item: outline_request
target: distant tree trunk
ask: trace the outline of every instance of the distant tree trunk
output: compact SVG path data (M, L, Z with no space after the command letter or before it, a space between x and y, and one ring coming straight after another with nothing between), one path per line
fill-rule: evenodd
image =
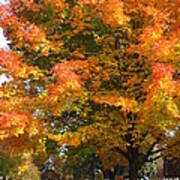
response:
M80 175L77 167L74 167L73 174L74 180L79 180Z
M104 177L109 179L110 180L114 180L115 178L115 176L116 174L110 170L106 170L104 173Z
M95 179L95 172L94 172L96 167L96 163L97 159L95 154L93 154L92 157L92 161L90 167L90 175L91 179Z

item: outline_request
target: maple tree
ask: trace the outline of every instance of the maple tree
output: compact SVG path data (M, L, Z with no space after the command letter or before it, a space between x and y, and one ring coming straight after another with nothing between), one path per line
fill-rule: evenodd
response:
M0 50L0 71L11 77L11 81L2 85L0 89L0 139L3 147L13 152L30 151L38 153L45 150L47 138L56 142L59 146L66 144L75 148L82 146L93 146L105 169L111 169L119 165L129 165L129 175L131 180L138 178L138 172L152 154L155 159L165 156L174 156L179 157L178 148L180 141L178 130L180 116L179 111L180 85L179 81L180 31L180 20L178 14L180 10L180 2L173 0L148 0L129 0L125 1L119 0L89 0L85 1L71 0L10 0L9 4L0 6L0 25L3 29L5 35L10 42L10 50ZM174 132L174 136L169 136L170 132Z

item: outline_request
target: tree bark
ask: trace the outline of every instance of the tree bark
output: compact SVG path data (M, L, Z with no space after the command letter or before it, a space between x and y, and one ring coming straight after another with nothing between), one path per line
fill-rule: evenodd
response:
M129 163L129 179L132 180L137 180L138 176L138 171L137 164L135 162L131 161Z

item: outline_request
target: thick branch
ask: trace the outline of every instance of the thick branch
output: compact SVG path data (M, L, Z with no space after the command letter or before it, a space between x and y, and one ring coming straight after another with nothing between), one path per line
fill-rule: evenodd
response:
M150 155L153 155L161 152L165 150L165 148L161 148L152 152L151 153Z
M143 162L152 162L157 160L163 157L163 154L161 153L162 151L171 149L172 148L175 146L179 145L180 143L180 141L177 142L170 146L167 146L167 147L156 150L150 153L148 157L146 154L147 159ZM153 158L149 159L147 158L151 155L158 154L156 153L160 153L162 154L160 154L157 156Z
M160 140L160 138L158 138L151 146L146 154L143 158L142 163L143 165L148 159L148 158L151 154L155 146L156 145L157 145Z
M163 157L162 153L161 155L159 155L146 161L147 162L152 162L157 160Z
M173 148L175 146L179 145L180 143L180 141L179 141L175 143L170 146L169 146L162 148L159 149L152 152L151 153L150 155L153 155L161 152L165 150Z

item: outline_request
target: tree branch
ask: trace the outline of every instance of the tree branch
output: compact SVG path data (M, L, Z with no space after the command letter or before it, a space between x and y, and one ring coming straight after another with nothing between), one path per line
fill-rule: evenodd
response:
M159 155L146 161L147 162L152 162L157 160L163 157L162 153L161 155Z
M165 150L165 148L161 148L161 149L156 150L150 153L152 154L149 155L153 155L161 152Z
M170 146L169 146L162 148L159 149L152 152L151 153L150 155L153 155L161 152L165 150L173 148L175 146L180 144L180 141L179 141L175 143Z
M142 135L142 138L140 140L141 143L145 140L146 136L150 133L147 131Z
M143 158L142 163L143 164L147 161L149 156L151 155L152 151L154 148L156 144L159 144L157 143L161 140L160 139L159 137L151 146L146 154Z

